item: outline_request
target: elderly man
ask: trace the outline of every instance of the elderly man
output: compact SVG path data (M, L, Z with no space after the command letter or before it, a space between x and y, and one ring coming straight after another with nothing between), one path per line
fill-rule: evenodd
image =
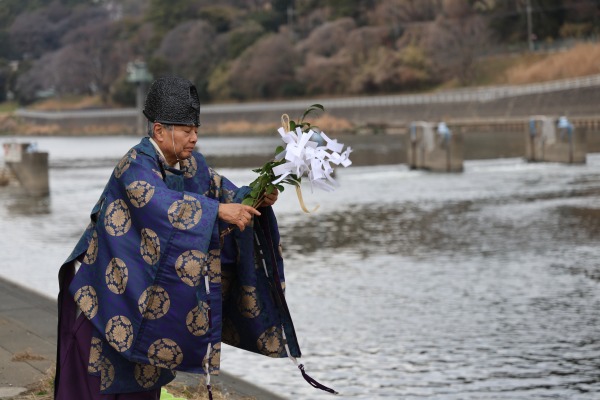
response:
M267 196L258 209L239 204L249 188L238 188L207 166L202 155L194 151L198 136L200 103L196 89L189 81L176 77L164 77L153 83L146 98L144 114L148 119L149 135L127 153L117 165L91 214L91 221L72 253L60 269L59 326L55 396L58 400L117 399L159 399L161 387L172 380L177 370L206 374L209 383L211 373L218 373L221 342L272 357L300 357L300 352L290 315L283 294L284 280L277 225L271 206L277 199L277 193ZM221 233L232 225L240 228L225 237Z

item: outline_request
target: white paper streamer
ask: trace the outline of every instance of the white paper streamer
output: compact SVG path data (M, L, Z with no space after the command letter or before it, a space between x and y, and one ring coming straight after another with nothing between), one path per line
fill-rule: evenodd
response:
M347 167L352 164L349 156L352 150L349 146L344 152L344 144L330 138L323 132L316 132L312 130L303 133L299 127L294 131L286 132L285 128L281 127L277 130L286 144L285 150L276 156L276 160L287 160L284 164L274 167L273 172L278 178L271 183L277 184L284 180L291 175L295 175L299 178L307 177L312 186L327 191L333 191L338 184L333 177L334 169L333 165ZM318 138L324 139L324 145L319 145Z

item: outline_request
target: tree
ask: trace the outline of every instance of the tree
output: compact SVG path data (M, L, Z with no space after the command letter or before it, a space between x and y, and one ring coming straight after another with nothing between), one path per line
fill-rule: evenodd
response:
M440 17L435 23L431 24L427 43L430 56L437 70L447 79L457 77L460 84L465 85L471 82L475 76L475 63L477 54L490 43L490 36L485 19L478 15L471 15L453 19Z
M297 44L296 48L301 54L305 54L309 53L327 57L332 56L344 46L348 38L349 33L357 27L353 19L347 17L338 19L333 21L327 22L313 30L308 37Z
M60 44L60 38L56 33L55 25L43 8L35 11L22 13L18 16L10 27L9 32L11 40L11 47L17 49L21 58L37 58L46 52L56 50Z
M154 54L155 57L164 61L169 68L170 73L183 76L191 80L196 84L199 94L203 100L208 97L207 88L208 82L208 78L212 70L219 61L216 57L216 53L217 47L215 41L217 36L215 30L211 24L206 21L200 20L192 20L181 24L167 33L161 43L160 46Z
M68 61L63 61L63 65L69 62L78 62L80 74L89 78L88 86L92 92L100 93L103 102L108 102L111 86L124 71L126 63L132 59L131 51L127 43L120 43L115 41L115 26L109 21L99 21L94 24L87 25L72 32L65 39L65 44L70 45L72 49L62 56Z
M233 96L241 99L254 98L274 98L282 96L288 87L295 85L295 67L298 56L286 35L280 34L272 34L261 39L243 53L232 65L230 82Z
M184 0L172 0L168 1L160 0L150 0L150 2L146 16L146 19L154 24L158 32L167 32L183 22L197 18L197 10L199 6L204 6L214 4L210 1Z
M348 85L354 72L354 66L348 54L343 51L331 57L325 57L314 54L309 54L304 65L298 69L297 79L304 86L307 95L320 95L324 94L331 95L347 93Z
M23 70L17 78L15 85L15 92L17 100L22 104L28 104L34 102L37 98L38 92L52 88L54 83L52 66L53 53L47 53L38 60L28 67L23 67Z
M368 11L373 9L376 3L376 0L327 0L326 3L334 12L334 17L351 17L358 21L362 22L363 16L367 15Z
M253 20L249 20L242 25L237 27L226 34L227 38L227 42L228 58L233 59L239 56L245 49L249 47L265 34L265 29L259 24Z

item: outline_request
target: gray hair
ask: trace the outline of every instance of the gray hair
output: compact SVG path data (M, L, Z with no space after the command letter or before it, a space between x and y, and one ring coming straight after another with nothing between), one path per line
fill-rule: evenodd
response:
M154 123L149 120L147 122L147 133L150 138L153 138L154 134L153 127ZM172 130L174 129L174 125L172 124L166 124L162 123L160 124L168 130Z

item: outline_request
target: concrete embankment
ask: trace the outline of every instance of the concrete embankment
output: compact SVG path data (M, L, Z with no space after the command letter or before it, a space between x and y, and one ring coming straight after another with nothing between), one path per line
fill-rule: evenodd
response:
M0 399L11 399L17 397L43 379L47 379L55 362L57 329L57 314L56 301L0 278ZM221 375L213 377L213 384L223 392L227 392L227 399L233 400L254 398L270 400L282 400L282 398L269 392L221 371ZM180 373L175 381L192 388L200 383L199 377L193 375Z
M556 118L565 114L578 130L584 130L587 137L588 152L600 152L600 75L535 84L461 89L425 94L379 96L330 99L310 99L270 102L233 104L203 104L201 111L201 136L223 136L274 135L282 114L286 113L296 119L309 104L323 103L332 122L324 131L354 148L353 161L357 165L406 163L409 123L419 120L433 122L446 121L452 132L462 134L464 139L464 159L477 159L525 156L526 140L529 118L534 115L545 115ZM28 133L35 133L37 126L40 130L53 126L46 134L134 134L141 111L133 109L49 112L18 110L14 115L29 126ZM255 166L264 162L264 156L212 157L207 153L212 165L219 167L240 167Z
M324 98L231 104L204 104L201 109L202 133L209 134L224 132L220 127L226 124L245 123L239 133L253 134L247 130L260 128L258 133L265 133L265 124L277 125L281 115L287 112L294 120L309 104L322 103L331 117L349 123L356 130L364 127L381 128L390 125L405 125L417 120L435 120L524 118L534 115L565 115L569 118L598 115L600 100L600 75L548 82L514 86L509 85L488 87L457 89L424 94L369 96L346 98ZM33 111L24 109L15 112L15 116L28 123L47 127L52 125L57 128L55 133L93 133L91 127L95 126L100 130L134 133L141 111L134 109L90 110L50 112Z

